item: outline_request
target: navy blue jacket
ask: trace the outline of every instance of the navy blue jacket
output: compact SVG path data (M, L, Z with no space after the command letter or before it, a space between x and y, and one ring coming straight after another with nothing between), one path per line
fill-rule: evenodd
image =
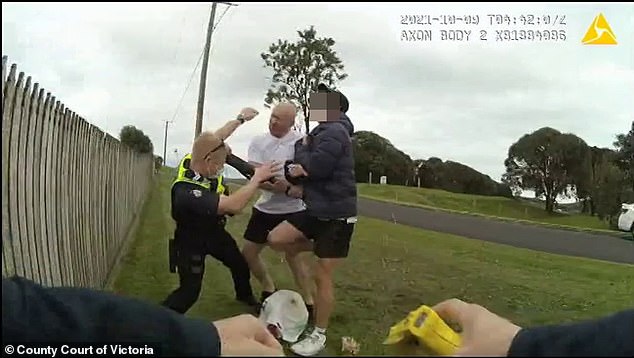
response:
M204 320L188 318L161 306L134 299L117 296L113 294L82 288L65 287L53 288L44 287L33 282L22 278L16 277L2 280L2 340L4 344L68 343L85 344L96 343L107 344L127 343L137 347L142 347L146 344L155 349L154 353L169 356L220 356L221 348L217 330L212 323Z
M634 309L629 309L605 317L574 323L523 328L515 337L507 355L511 357L548 357L565 356L608 357L613 356L634 357Z
M339 219L357 216L357 194L354 156L351 138L354 132L354 126L346 114L341 113L341 119L337 121L322 122L309 133L306 145L300 139L295 145L295 154L293 162L301 165L309 175L303 181L304 200L306 204L308 214L315 217L329 219Z

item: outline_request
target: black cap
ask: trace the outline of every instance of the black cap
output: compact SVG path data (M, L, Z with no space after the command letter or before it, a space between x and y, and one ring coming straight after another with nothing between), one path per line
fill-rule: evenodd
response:
M327 92L338 93L340 96L340 101L341 111L345 113L348 111L349 107L349 102L347 98L344 94L339 91L331 90L328 86L321 82L318 86L318 91L323 92Z

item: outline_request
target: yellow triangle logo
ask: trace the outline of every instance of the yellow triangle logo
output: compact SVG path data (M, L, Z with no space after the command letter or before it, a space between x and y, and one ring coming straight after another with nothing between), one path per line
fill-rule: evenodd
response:
M585 45L617 45L616 37L613 32L610 26L602 13L599 13L594 19L592 24L591 24L581 42Z

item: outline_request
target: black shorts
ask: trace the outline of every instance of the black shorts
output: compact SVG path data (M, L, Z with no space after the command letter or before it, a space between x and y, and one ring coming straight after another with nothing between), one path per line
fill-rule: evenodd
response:
M281 223L291 219L295 216L301 215L305 212L301 211L296 213L282 214L271 214L263 212L253 207L251 216L244 233L244 238L249 241L259 244L266 244L267 242L268 233Z
M345 219L320 219L309 215L304 212L300 215L295 215L287 221L305 235L309 239L314 241L314 252L317 257L322 258L344 258L348 256L349 249L355 225L354 223L350 223Z

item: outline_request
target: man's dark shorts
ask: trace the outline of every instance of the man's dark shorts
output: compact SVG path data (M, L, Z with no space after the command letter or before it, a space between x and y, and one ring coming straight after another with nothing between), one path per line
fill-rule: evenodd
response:
M301 216L304 212L302 211L294 213L284 214L271 214L263 212L253 207L252 209L252 213L243 237L247 240L259 244L266 244L268 233L281 223L288 220L292 220L296 216Z
M317 257L322 258L346 258L348 255L350 244L354 230L355 223L345 219L322 219L310 216L304 212L300 215L296 215L287 220L289 223L301 232L309 239L314 241L314 252Z

